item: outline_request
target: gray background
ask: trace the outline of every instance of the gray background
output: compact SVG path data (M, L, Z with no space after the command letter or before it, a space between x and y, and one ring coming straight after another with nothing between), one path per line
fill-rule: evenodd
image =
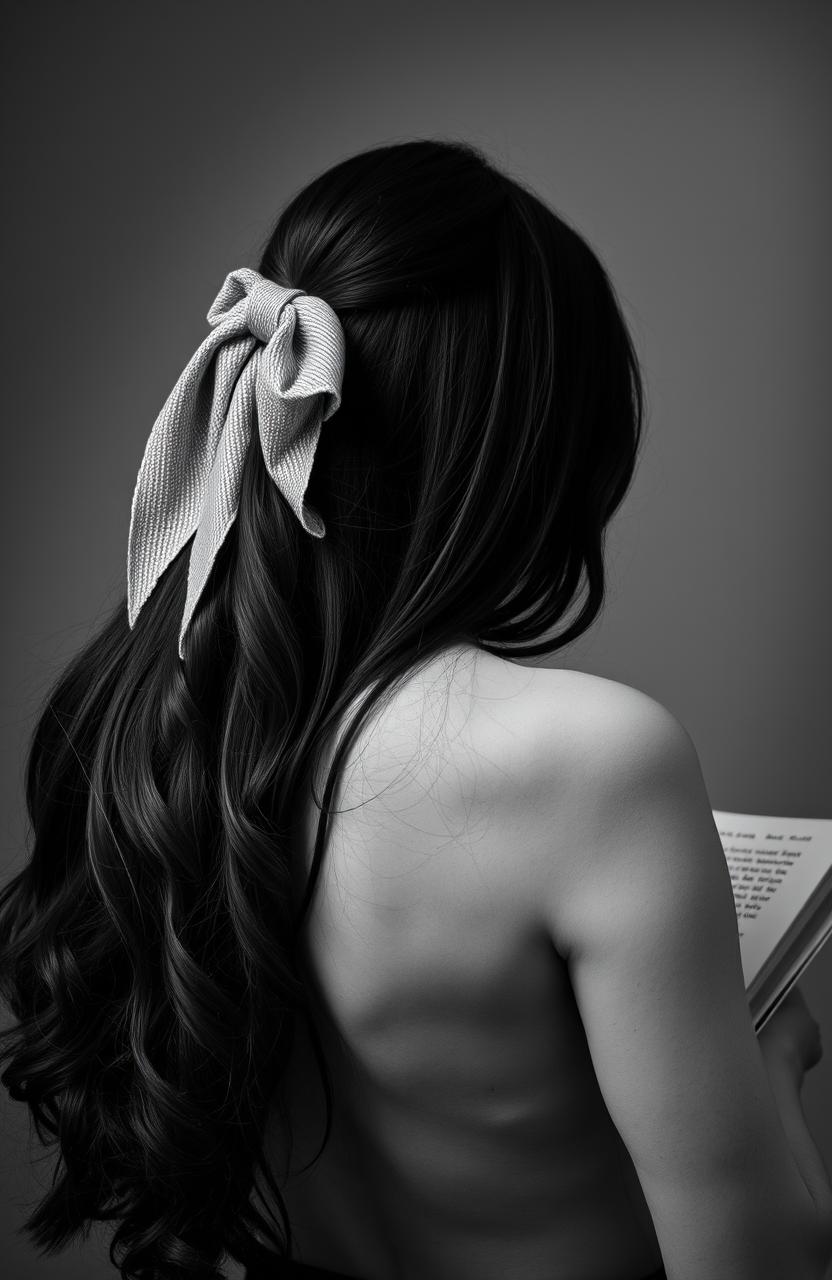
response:
M364 146L427 134L473 139L573 220L600 253L619 289L650 388L650 426L643 462L610 542L610 591L606 613L564 662L640 687L675 711L697 744L714 808L832 818L829 784L830 629L827 496L830 471L830 87L832 23L820 4L494 4L180 3L14 5L5 43L4 438L2 515L7 611L2 634L2 879L23 860L22 755L45 686L122 593L132 487L151 424L182 368L207 331L205 313L229 269L248 264L285 199L323 167ZM24 1119L3 1094L0 1110L0 1239L7 1275L95 1279L111 1273L94 1242L41 1262L14 1233L50 1166L29 1167ZM805 1082L805 1110L828 1167L832 1165L832 1052ZM802 982L807 1001L831 1034L832 945Z

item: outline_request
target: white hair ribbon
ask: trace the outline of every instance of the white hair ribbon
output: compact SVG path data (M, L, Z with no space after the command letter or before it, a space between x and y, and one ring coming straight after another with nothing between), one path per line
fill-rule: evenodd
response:
M283 288L250 269L242 268L230 272L206 316L213 328L186 366L158 417L147 442L132 501L127 563L128 617L130 628L163 572L195 532L190 556L186 599L179 636L179 655L184 658L183 639L220 547L237 514L243 461L252 432L255 410L264 460L273 480L308 533L323 538L324 522L304 501L322 423L339 409L344 363L344 333L337 315L323 300L297 289ZM213 378L206 376L213 361Z

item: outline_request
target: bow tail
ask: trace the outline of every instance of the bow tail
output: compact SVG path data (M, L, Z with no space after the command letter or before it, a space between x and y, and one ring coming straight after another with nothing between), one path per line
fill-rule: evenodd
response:
M289 400L276 395L261 372L256 383L256 399L261 447L267 471L307 533L319 538L325 537L325 525L319 514L304 501L321 431L325 396L317 394L302 400Z
M251 337L235 338L240 318L235 316L208 336L184 370L158 416L148 440L133 495L127 557L128 618L130 627L168 565L174 560L196 529L203 502L207 476L221 437L226 407L241 367L256 344Z
M186 600L179 633L179 656L184 659L183 643L186 632L209 578L215 560L238 511L243 467L252 429L252 416L254 409L254 387L258 361L252 358L244 366L234 386L216 453L206 482L190 554Z

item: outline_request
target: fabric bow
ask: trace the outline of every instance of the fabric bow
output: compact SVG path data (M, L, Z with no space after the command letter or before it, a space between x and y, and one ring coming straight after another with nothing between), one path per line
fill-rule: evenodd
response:
M341 322L326 302L299 289L283 288L248 267L230 272L206 316L213 328L186 366L157 419L147 442L132 501L127 564L128 617L130 628L161 575L193 534L186 599L179 636L179 657L184 658L183 639L220 547L237 514L243 464L256 413L263 456L270 475L308 533L323 538L326 529L320 516L304 502L321 426L340 406L345 344ZM213 362L213 379L205 376Z

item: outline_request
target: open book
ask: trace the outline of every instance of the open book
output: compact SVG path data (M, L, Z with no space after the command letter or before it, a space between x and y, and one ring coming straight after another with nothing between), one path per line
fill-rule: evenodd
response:
M742 814L713 810L714 819L721 838L730 873L736 908L743 971L754 1027L758 1032L832 932L832 819L802 819Z

